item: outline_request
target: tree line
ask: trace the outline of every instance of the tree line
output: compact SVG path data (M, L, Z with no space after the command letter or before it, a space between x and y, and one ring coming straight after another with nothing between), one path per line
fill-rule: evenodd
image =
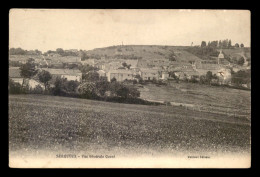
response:
M215 48L228 49L234 48L234 47L239 48L239 47L242 48L244 47L244 44L242 43L239 45L237 42L233 47L232 42L231 39L224 39L226 40L221 40L209 41L207 45L206 41L202 41L201 44L200 48L201 47L211 47Z

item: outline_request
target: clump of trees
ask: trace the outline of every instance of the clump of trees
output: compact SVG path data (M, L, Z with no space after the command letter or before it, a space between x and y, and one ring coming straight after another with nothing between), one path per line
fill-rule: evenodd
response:
M121 82L117 82L115 78L111 78L111 82L108 82L106 77L99 76L98 73L94 72L89 72L91 73L87 73L86 77L88 78L80 87L78 90L79 95L84 98L88 98L105 99L103 100L110 99L116 97L127 99L131 99L140 97L140 92L135 88L131 86L125 84Z
M20 66L20 75L24 78L23 80L22 87L26 79L29 79L36 75L38 71L36 68L36 67L35 63L31 60L28 60L26 63Z
M72 81L74 80L68 81L66 78L56 77L55 84L54 82L54 86L51 90L51 92L53 95L62 96L70 96L77 97L76 90L80 83L77 81Z
M242 43L239 45L237 42L233 47L232 42L230 39L224 39L226 40L213 41L209 41L207 45L206 41L202 41L200 46L196 46L187 48L186 50L191 53L200 58L204 59L208 59L212 56L213 57L217 57L219 53L217 49L233 49L234 47L238 48L240 46L242 49L244 46L244 44ZM227 58L228 59L226 55L225 58Z
M219 53L216 48L209 46L204 46L203 44L203 47L197 47L199 46L191 47L187 48L186 51L187 51L202 59L208 60L206 59L208 59L212 56L217 57Z
M21 48L10 48L9 50L9 54L12 55L41 55L42 53L42 52L36 49L37 50L31 50L27 51L29 50L24 50Z
M232 72L231 76L231 80L232 84L234 84L236 86L241 87L243 83L244 84L250 84L251 82L251 70L240 70L237 72Z
M39 72L38 75L39 81L44 84L45 89L46 91L49 86L49 81L51 80L52 76L48 71L42 70L44 71Z
M130 63L129 65L125 62L123 62L122 65L124 68L130 69L131 65Z

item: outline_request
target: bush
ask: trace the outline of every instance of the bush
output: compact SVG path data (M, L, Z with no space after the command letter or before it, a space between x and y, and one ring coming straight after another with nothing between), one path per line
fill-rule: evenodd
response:
M9 79L9 93L12 94L22 94L26 93L25 87L24 89L21 84L17 83L16 83L11 79Z
M35 88L30 90L30 93L35 94L40 94L44 93L44 91L42 87L38 84Z

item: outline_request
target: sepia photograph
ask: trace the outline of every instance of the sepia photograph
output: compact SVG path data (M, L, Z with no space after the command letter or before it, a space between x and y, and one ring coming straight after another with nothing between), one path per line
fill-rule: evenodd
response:
M200 9L44 9L14 8L9 10L8 106L9 168L251 168L251 14L250 10Z

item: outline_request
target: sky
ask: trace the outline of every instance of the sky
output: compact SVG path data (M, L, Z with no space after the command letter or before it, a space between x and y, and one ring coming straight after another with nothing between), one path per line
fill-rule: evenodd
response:
M37 49L44 52L48 50L56 50L57 48L91 50L95 48L99 48L122 44L127 45L160 45L183 46L190 46L193 41L193 45L200 45L202 41L211 41L216 40L231 39L233 45L236 43L243 43L246 47L250 47L250 11L244 10L151 10L103 10L79 9L75 10L69 9L11 9L9 15L9 48L16 47L20 47L27 50L33 50Z

